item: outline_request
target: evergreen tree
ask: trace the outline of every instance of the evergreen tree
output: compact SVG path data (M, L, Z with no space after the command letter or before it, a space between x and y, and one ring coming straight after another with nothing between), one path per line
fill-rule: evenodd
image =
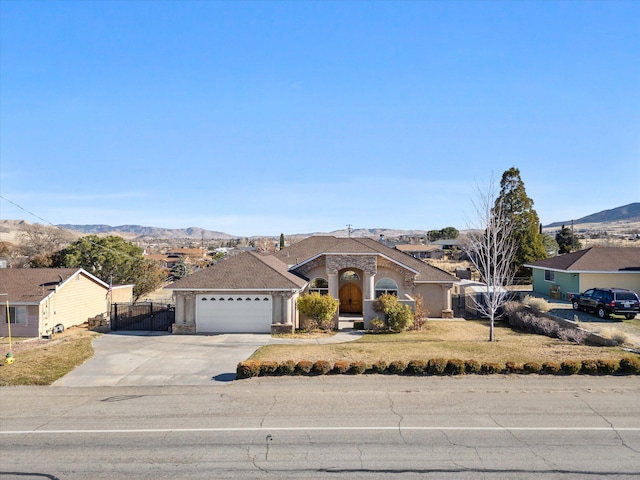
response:
M283 233L280 234L279 248L281 249L285 248L285 238Z
M63 267L82 268L107 283L120 284L134 284L134 297L137 298L160 287L163 279L162 271L156 263L144 258L142 249L118 236L99 237L94 234L82 237L54 255L52 261L52 267Z
M559 247L559 253L561 254L579 250L581 249L581 245L579 240L575 237L571 229L565 227L563 224L561 229L556 235L556 241Z
M513 267L518 277L531 277L531 270L522 265L536 261L547 257L542 235L539 230L540 221L537 213L533 208L533 200L527 196L524 184L521 178L519 169L513 167L504 172L500 184L500 192L496 202L496 209L498 205L504 213L507 221L511 223L511 236L517 247L513 261Z

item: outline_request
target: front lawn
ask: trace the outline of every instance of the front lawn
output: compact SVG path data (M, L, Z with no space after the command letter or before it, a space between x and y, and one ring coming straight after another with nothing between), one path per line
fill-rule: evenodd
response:
M5 355L8 345L4 345L3 354L0 360L0 386L31 385L50 385L80 365L93 356L92 340L97 335L92 332L83 332L72 336L64 337L59 341L55 341L42 345L36 342L14 343L15 362L9 365L4 363Z
M355 362L359 361L370 364L378 360L393 361L427 360L431 358L441 357L447 359L475 360L479 362L492 362L504 364L509 361L518 363L575 360L602 359L617 360L630 355L617 347L607 347L578 345L539 335L517 332L507 326L497 325L494 332L495 342L488 342L489 334L488 323L483 321L429 321L425 331L412 331L396 334L367 334L360 339L348 343L320 345L270 345L260 348L248 360L280 362L286 360L297 362L303 360L314 362L318 360Z

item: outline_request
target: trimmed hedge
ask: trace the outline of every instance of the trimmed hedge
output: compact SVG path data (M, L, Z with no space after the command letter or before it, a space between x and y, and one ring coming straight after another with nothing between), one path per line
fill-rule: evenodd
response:
M428 361L427 366L427 372L432 375L443 375L447 366L448 361L443 358L439 357L437 358L433 358Z
M329 373L332 369L332 366L330 362L323 360L319 360L315 362L314 362L311 370L313 374L318 375L325 375Z
M370 365L359 361L338 361L333 364L324 360L295 362L289 359L281 362L267 361L261 362L248 360L237 364L236 379L242 379L260 376L310 375L377 374L407 375L420 376L428 375L433 376L471 374L489 375L501 373L557 375L572 375L576 374L589 375L640 375L640 357L630 356L619 360L591 359L580 361L568 360L560 363L549 361L541 364L537 362L529 362L522 364L507 362L503 365L492 362L481 363L474 360L446 359L439 357L427 360L415 359L408 362L379 360Z
M412 375L424 375L427 368L427 363L423 360L411 360L408 364L405 373Z

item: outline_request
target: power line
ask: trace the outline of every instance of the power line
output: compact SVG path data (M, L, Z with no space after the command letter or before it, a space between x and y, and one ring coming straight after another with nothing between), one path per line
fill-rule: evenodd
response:
M0 194L0 198L38 219L43 221L44 223L61 231L66 232L66 230L52 223L30 211L26 209L20 205L12 201L1 195ZM86 240L92 245L98 247L116 254L122 255L136 261L140 261L140 259L132 256L124 252L119 251L94 242L90 240Z

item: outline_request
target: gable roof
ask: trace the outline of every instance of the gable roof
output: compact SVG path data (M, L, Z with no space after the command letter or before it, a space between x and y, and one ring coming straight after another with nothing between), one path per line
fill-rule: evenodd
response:
M272 255L284 261L290 266L301 264L308 260L323 254L368 254L381 255L411 270L417 272L416 281L421 282L445 282L458 281L455 277L444 271L428 264L407 254L369 238L340 238L329 236L312 236L279 251Z
M264 256L251 252L243 252L181 279L166 287L170 290L236 290L240 289L255 290L269 289L276 290L297 290L303 288L306 284L305 280L289 272L287 264L272 255Z
M10 269L0 269L0 293L5 293L9 296L0 296L0 302L4 303L7 299L11 303L39 303L53 293L57 287L63 286L68 280L77 275L82 274L108 289L108 284L80 268L12 268Z
M630 247L592 247L587 249L550 258L541 260L525 265L529 267L568 271L614 272L627 271L633 271L640 272L640 248Z

